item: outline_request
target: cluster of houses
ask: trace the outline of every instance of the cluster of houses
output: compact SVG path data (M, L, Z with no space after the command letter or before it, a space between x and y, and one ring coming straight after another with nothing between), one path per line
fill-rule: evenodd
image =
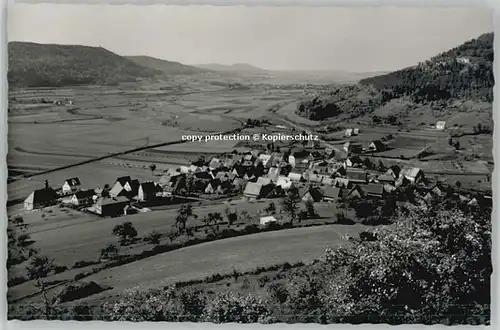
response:
M331 202L353 198L363 198L384 199L390 194L411 185L426 200L432 199L443 194L445 190L437 183L429 183L421 169L413 167L393 165L387 168L381 164L376 168L367 158L363 159L357 155L340 159L328 148L323 150L302 148L283 150L238 148L229 153L219 155L208 160L199 160L191 164L164 172L158 182L140 182L128 176L117 178L112 187L108 187L88 190L82 189L80 180L76 178L66 179L59 191L54 190L47 185L42 189L36 190L24 201L25 210L31 210L60 202L79 208L83 208L102 216L115 216L141 211L140 203L177 197L218 198L242 195L249 200L282 197L293 187L297 188L303 201L311 200L315 202ZM461 200L468 203L478 203L477 198L459 195Z
M59 203L64 205L87 210L102 216L116 216L134 213L142 209L131 204L134 202L143 202L156 197L162 190L155 182L146 182L140 183L138 179L133 179L129 176L125 176L117 179L111 188L83 189L80 179L76 177L65 180L61 188L56 190L49 186L46 180L44 188L33 191L24 201L24 208L28 211L41 208Z

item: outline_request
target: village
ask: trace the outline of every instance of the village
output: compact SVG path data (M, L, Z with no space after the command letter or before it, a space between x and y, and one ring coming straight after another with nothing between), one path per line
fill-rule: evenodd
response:
M369 200L375 203L383 203L390 197L397 197L398 201L420 200L429 203L446 197L466 206L491 205L491 196L477 191L472 191L427 177L422 169L406 165L386 164L381 160L376 164L363 154L386 150L387 146L384 139L371 142L365 146L359 143L345 142L340 153L329 147L321 147L321 142L312 140L296 142L283 146L271 143L261 147L237 147L233 151L208 158L201 154L193 163L162 171L158 180L141 182L126 175L118 178L111 185L107 184L102 187L86 188L77 176L63 181L61 188L52 188L46 180L44 188L33 191L24 202L24 210L29 211L57 204L104 217L115 217L151 211L149 207L154 206L188 203L193 200L215 202L229 199L242 198L247 201L281 199L292 193L297 195L296 199L306 203L344 203L357 200ZM260 224L281 221L283 217L278 216L274 214L260 214ZM345 131L345 137L361 135L359 128L350 128ZM156 171L156 164L149 164L149 170Z

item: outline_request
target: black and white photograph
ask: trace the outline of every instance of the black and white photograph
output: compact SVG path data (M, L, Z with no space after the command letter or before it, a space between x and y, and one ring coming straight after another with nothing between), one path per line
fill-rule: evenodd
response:
M7 14L8 57L7 298L9 320L250 323L490 325L492 256L493 92L493 10L476 7L355 7L160 5L51 4L11 4Z

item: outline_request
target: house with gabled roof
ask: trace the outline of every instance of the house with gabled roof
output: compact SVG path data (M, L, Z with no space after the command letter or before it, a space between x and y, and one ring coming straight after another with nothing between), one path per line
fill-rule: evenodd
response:
M423 171L419 168L415 167L411 167L411 168L402 169L401 174L412 183L417 184L425 180L425 177Z
M55 190L50 187L46 187L42 189L35 190L25 199L24 204L24 209L28 211L39 208L41 208L55 204L57 200L58 196Z
M359 185L354 185L349 191L347 194L347 198L351 199L356 198L361 198L364 196L364 192L363 191L360 187Z
M71 200L70 198L69 203L75 206L89 206L93 204L94 202L94 196L97 196L95 191L93 190L81 190L72 195Z
M348 158L347 158L344 163L344 167L355 167L363 164L363 163L362 159L358 156L353 156Z
M384 151L388 148L387 147L381 140L373 140L368 146L368 151L373 152L379 152Z
M309 187L303 195L302 194L301 200L304 202L311 201L315 202L319 202L323 200L323 194L321 190L319 188L315 187Z
M121 196L112 198L110 197L102 198L98 199L94 207L95 212L100 215L106 217L106 216L113 217L119 216L125 214L125 208L130 205L130 200L124 196Z
M128 176L118 177L114 184L109 193L111 197L117 197L124 190L131 190L131 186L130 185L131 181L132 181L130 176Z
M222 163L220 159L215 157L213 158L212 158L208 166L211 169L216 169L222 166Z
M139 201L144 202L148 200L152 200L155 199L162 190L162 189L159 185L154 182L145 182L141 184L140 184L138 189L137 198Z
M259 198L261 193L262 185L258 183L250 182L248 182L245 187L244 193L243 193L245 197L255 199Z
M383 185L381 184L369 184L361 187L360 187L363 192L363 195L367 197L377 198L381 199L386 197L386 192Z
M65 180L64 183L62 187L62 193L65 194L73 193L77 191L81 187L81 183L78 177L74 177Z
M329 202L336 201L343 198L343 192L341 188L335 187L327 187L322 189L323 195L323 201L327 201Z
M349 170L348 172L347 170L345 177L351 182L355 184L357 183L361 184L365 184L368 183L368 176L367 172L363 171L355 170Z
M396 180L392 175L386 174L384 174L377 177L377 181L383 184L390 184L394 185L396 181Z
M280 175L278 178L277 183L276 181L275 185L280 187L284 190L287 190L291 188L292 184L292 182L288 177Z
M221 180L217 178L216 178L212 180L207 184L207 185L204 192L207 194L213 194L219 191L219 187L221 186Z
M389 175L395 178L396 179L398 179L401 171L401 168L397 165L391 165L387 171L386 170L386 175Z

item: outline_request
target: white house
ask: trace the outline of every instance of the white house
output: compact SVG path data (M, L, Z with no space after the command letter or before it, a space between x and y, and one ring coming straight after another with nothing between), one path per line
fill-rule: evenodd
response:
M436 129L439 130L444 130L446 126L446 122L444 121L438 121L436 124Z
M353 133L353 129L352 128L348 128L347 130L346 128L345 135L347 137L351 137Z
M81 184L79 178L76 177L72 178L66 179L62 187L62 191L64 194L73 193L77 191L80 188Z
M260 225L265 225L269 223L276 223L277 221L277 219L273 216L263 216L265 217L260 217Z

